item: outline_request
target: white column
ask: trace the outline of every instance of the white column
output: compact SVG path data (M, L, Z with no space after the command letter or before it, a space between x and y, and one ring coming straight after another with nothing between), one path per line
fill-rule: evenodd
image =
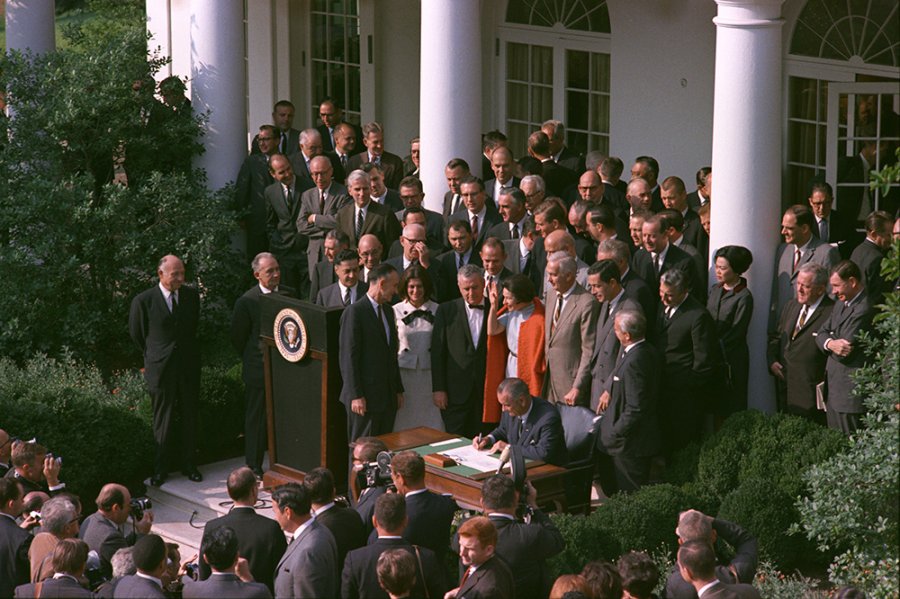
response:
M55 5L54 0L5 0L5 16L6 44L8 50L30 51L34 53L45 53L55 50Z
M207 171L209 188L216 189L235 179L247 151L246 132L246 86L245 82L243 4L241 0L190 0L192 107L196 113L210 112L203 143L207 151L197 159L197 165Z
M421 177L426 195L425 202L427 208L441 212L444 193L448 191L443 168L449 160L456 157L465 159L476 174L481 167L481 119L482 113L481 74L482 48L481 41L481 0L423 0L421 7L421 70L420 101Z
M713 20L717 27L712 161L713 183L711 218L711 257L717 248L727 245L743 245L752 251L753 263L747 276L754 299L754 310L748 335L750 354L749 407L774 412L774 387L766 365L766 350L768 310L774 266L774 258L779 239L782 156L782 37L781 0L717 0L718 14Z
M172 31L171 27L172 9L170 0L146 0L147 29L151 37L147 45L152 53L158 49L160 56L169 57L172 53ZM160 81L173 74L171 62L163 66L156 77Z

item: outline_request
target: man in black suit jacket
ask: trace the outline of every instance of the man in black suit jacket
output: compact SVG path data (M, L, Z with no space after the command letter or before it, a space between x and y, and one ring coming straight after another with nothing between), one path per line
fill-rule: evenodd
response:
M488 198L492 200L496 208L499 208L499 201L500 191L505 187L517 188L521 180L514 175L514 159L510 150L504 146L500 146L493 152L491 160L491 169L494 176L490 179L487 179L488 173L484 173L485 181L485 192Z
M649 330L653 330L651 325L655 323L659 299L658 294L654 294L644 280L639 277L629 266L630 254L629 245L624 241L617 239L610 239L600 243L598 247L597 260L613 260L619 269L620 281L628 296L639 303L648 322Z
M542 171L541 175L545 182L547 195L561 197L567 188L576 184L579 177L578 173L554 161L550 149L550 142L548 136L542 131L538 131L531 134L528 139L528 155L541 163Z
M458 587L445 594L445 599L485 599L514 596L515 588L513 575L506 563L495 554L498 536L496 528L489 518L480 516L468 520L461 525L459 531L460 558L465 570Z
M447 230L447 238L451 249L436 257L441 279L437 286L438 294L438 301L445 302L461 297L457 281L458 270L466 265L482 266L481 258L479 252L474 249L470 225L465 219L451 221Z
M573 151L565 145L565 141L566 133L564 124L560 121L556 120L548 120L542 124L541 129L548 137L550 144L550 153L554 161L558 164L578 174L583 173L586 169L585 157Z
M347 307L363 297L367 291L368 284L359 280L359 261L358 254L352 250L343 250L335 260L334 270L338 281L320 290L316 298L316 304L329 308L334 307Z
M313 182L311 163L314 158L320 156L329 161L333 171L334 179L340 181L344 179L345 175L343 167L339 159L333 155L323 153L321 137L317 130L309 128L301 131L299 149L287 155L290 161L295 175L308 185Z
M375 436L392 432L396 410L403 405L403 389L397 360L398 342L393 312L389 303L396 293L400 276L392 265L382 263L372 270L369 277L367 295L344 310L340 324L340 369L343 381L340 399L348 413L348 439L351 443L361 436Z
M357 511L335 502L335 491L333 474L327 469L319 467L312 470L305 476L303 483L310 495L312 513L317 521L331 532L335 539L338 553L338 570L342 571L346 554L350 551L365 545L367 537L365 528Z
M711 167L706 166L701 168L696 172L695 179L697 189L687 194L687 203L690 208L696 212L700 207L710 202L712 181L711 174Z
M892 241L892 228L894 219L887 212L877 211L870 214L865 220L866 239L853 250L851 260L859 267L862 277L861 282L866 287L870 303L876 307L883 302L883 295L886 290L884 281L881 274L882 260L890 249Z
M184 286L185 272L184 264L177 256L167 255L160 260L157 271L159 284L137 295L132 302L129 319L130 336L142 352L144 361L144 375L152 401L154 435L156 442L156 452L152 484L158 486L164 481L175 456L181 456L183 472L194 482L203 479L195 464L196 438L197 433L196 418L200 379L200 359L197 335L200 307L199 293L194 289ZM180 418L180 444L173 430L176 409Z
M717 575L715 551L711 544L703 541L688 541L679 547L677 555L677 568L682 579L689 583L684 590L691 589L691 597L697 597L702 590L704 599L760 599L761 595L751 584L743 583L727 583L720 580Z
M116 585L113 596L117 599L165 599L166 595L162 588L161 578L167 569L168 561L165 543L162 538L154 534L143 536L136 542L132 552L133 560L137 570L135 575L123 576Z
M507 378L498 385L497 398L503 412L499 426L486 437L473 439L473 446L479 449L499 452L510 445L519 446L524 458L544 461L556 465L564 466L567 461L565 439L560 416L556 408L545 400L530 395L526 383L519 378Z
M295 290L300 298L308 296L309 280L307 251L308 237L297 232L297 220L300 212L301 196L304 191L313 187L312 183L298 179L295 175L289 159L285 156L276 153L269 161L270 171L276 182L266 188L264 194L266 201L267 212L266 223L270 250L277 258L285 284Z
M278 137L273 126L264 124L259 130L257 140L262 152L250 154L243 162L235 183L235 205L241 216L242 227L246 236L246 255L249 259L261 252L268 250L268 238L266 232L266 201L264 195L265 189L274 182L268 167L268 160L277 149Z
M404 534L407 523L407 503L401 495L394 493L380 495L377 501L372 519L378 537L365 546L351 551L347 554L342 572L341 595L342 599L377 598L387 598L387 594L380 586L377 579L376 566L379 556L387 550L400 549L407 551L416 558L416 582L412 592L412 597L424 597L441 598L446 589L444 567L431 550L425 547L416 546L407 541Z
M481 245L488 236L490 230L502 221L502 218L492 202L486 202L483 182L475 177L469 177L460 182L460 188L464 206L450 216L450 221L464 220L470 224L473 240L473 246L476 252L480 251Z
M121 528L128 520L131 510L131 494L127 488L119 484L109 483L102 488L96 499L97 511L86 518L79 529L79 537L86 542L90 550L99 556L101 573L108 578L112 576L112 558L118 550L135 544L138 539L150 532L153 515L148 509L136 524L133 531L126 536L122 533Z
M11 467L3 476L17 480L22 486L25 495L35 492L43 494L55 495L65 491L67 485L59 481L59 476L61 468L61 460L49 455L46 447L32 440L33 441L11 441L10 460Z
M637 250L632 259L632 267L641 278L650 286L652 291L658 291L660 277L665 273L671 270L678 270L685 275L689 291L699 291L701 287L696 279L696 262L688 253L670 243L664 228L664 219L658 215L653 215L644 222L642 230L644 247Z
M446 430L452 433L471 437L477 434L481 426L483 409L483 393L486 364L487 322L483 272L481 268L468 263L459 270L456 282L462 297L439 305L435 318L431 346L432 387L435 403L441 410Z
M238 555L248 561L250 571L254 579L272 590L275 569L286 548L285 536L279 526L273 519L258 515L254 507L257 502L259 491L257 478L249 468L243 467L230 472L227 481L227 492L235 505L228 514L208 521L204 529L201 546L207 542L213 532L224 527L229 527L235 532L238 542L237 549ZM211 574L210 564L202 558L199 562L200 568L200 580L206 580Z
M644 155L636 158L634 163L631 168L631 180L638 178L645 180L651 195L649 208L652 212L656 213L664 208L661 197L661 190L658 183L660 170L658 161L653 157Z
M404 226L400 240L402 251L400 255L390 258L386 262L396 268L398 272L403 273L412 265L417 265L423 268L427 273L437 291L441 283L440 266L432 256L430 249L427 245L426 231L424 225L417 223L409 223ZM435 297L439 296L436 291Z
M374 513L377 499L387 491L385 485L368 486L363 469L365 465L376 461L378 453L389 450L382 440L374 437L359 437L353 445L352 454L351 478L349 483L351 504L359 515L366 531L366 539L374 528L372 517Z
M684 222L680 229L685 242L696 248L703 257L701 272L704 272L709 250L709 238L702 226L698 214L689 207L684 182L678 177L671 176L665 179L661 185L661 198L665 208L680 213Z
M297 151L299 144L300 131L296 130L292 126L295 114L295 107L290 101L284 100L280 100L274 105L272 115L272 121L275 131L275 151L279 153L287 155ZM258 136L251 142L251 153L256 154L263 153L258 143Z
M350 240L352 246L356 246L363 235L372 234L378 238L383 248L390 248L394 240L400 237L401 230L400 225L393 213L387 208L372 200L370 194L370 176L362 170L355 170L348 175L347 182L348 191L353 202L346 205L337 212L337 228L344 232Z
M262 477L262 464L267 442L267 434L263 364L263 358L259 340L260 330L260 297L265 294L274 293L291 296L293 291L280 285L280 266L272 253L264 252L256 255L252 262L253 274L258 283L244 293L235 303L232 319L230 336L233 347L242 357L242 376L245 386L245 455L246 465L252 469L257 476Z
M395 216L404 224L408 224L406 221L410 215L420 210L424 216L424 224L429 244L438 253L442 252L446 242L444 229L446 225L441 214L427 209L423 207L424 195L421 181L416 177L408 176L401 181L398 194L403 206L402 210L395 212Z
M359 126L344 120L343 109L331 98L326 98L319 104L319 116L323 123L317 127L322 139L323 148L327 153L335 150L334 136L339 134L340 129L337 128L342 124L351 129L354 140L354 148L363 148L362 132Z
M396 213L404 208L404 205L397 190L387 188L385 182L385 177L382 166L372 163L365 163L359 168L370 175L370 195L372 200L380 204L396 215Z
M201 562L208 565L213 575L201 580L187 582L183 589L183 598L188 599L216 599L225 598L258 599L268 599L272 597L271 580L269 587L259 581L255 581L247 561L240 556L240 544L245 541L239 539L237 531L226 524L204 531L200 549Z
M344 232L339 229L331 229L325 235L323 243L323 257L310 274L311 279L309 301L314 301L321 289L337 282L333 260L343 251L350 247L349 239Z
M834 303L826 294L828 273L824 267L815 263L807 263L800 267L796 277L796 299L790 299L782 311L776 329L771 333L767 349L768 364L778 386L779 410L803 416L824 424L824 415L817 409L816 386L824 380L826 357L816 346L816 336L823 323L829 319Z
M17 585L28 583L30 574L29 550L33 537L28 531L20 527L16 521L23 511L24 492L20 483L15 478L5 477L0 479L0 596L9 597L13 595L14 590Z
M814 180L810 188L809 204L815 219L815 224L812 228L812 235L823 242L836 245L841 258L848 259L859 244L861 240L855 228L856 215L848 215L846 211L837 211L832 209L833 203L833 194L831 186L826 182L819 180Z
M688 293L687 276L680 270L672 269L663 273L660 282L660 296L665 309L660 311L654 331L654 344L663 357L663 379L660 387L666 390L660 399L660 409L665 449L668 455L692 442L700 439L702 413L710 411L707 403L711 396L711 388L716 380L719 350L713 321L705 306Z
M363 143L366 147L366 151L360 152L349 159L347 168L348 172L361 168L365 163L373 163L379 166L384 175L384 181L386 186L391 189L396 190L404 176L403 162L401 157L384 150L384 130L379 122L370 122L363 126Z
M449 224L451 215L460 210L463 206L463 200L461 196L460 183L462 180L471 176L470 168L467 162L460 158L453 158L447 164L444 171L448 186L448 191L444 193L443 202L442 214L445 224ZM491 172L489 167L486 172Z

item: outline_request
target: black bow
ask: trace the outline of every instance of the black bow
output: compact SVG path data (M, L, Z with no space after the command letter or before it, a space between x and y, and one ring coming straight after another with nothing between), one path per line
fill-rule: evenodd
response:
M405 316L402 320L402 322L407 325L411 325L416 318L421 318L425 320L429 323L434 323L434 315L430 311L422 309L418 309Z
M483 304L478 304L472 305L474 304L470 304L467 306L471 309L476 310L484 310L485 308Z

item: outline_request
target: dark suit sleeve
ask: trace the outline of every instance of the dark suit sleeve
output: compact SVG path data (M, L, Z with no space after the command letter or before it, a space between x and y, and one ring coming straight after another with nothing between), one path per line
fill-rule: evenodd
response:
M249 312L248 302L242 300L244 299L239 297L235 304L232 319L230 333L231 343L240 356L242 355L247 342L249 338L252 326L252 321Z
M757 539L750 533L735 523L715 518L713 522L713 529L717 531L717 536L733 547L735 551L735 555L730 564L738 574L738 582L751 583L756 573L758 558L758 550Z
M538 531L535 542L531 545L535 551L539 553L540 558L547 559L561 552L565 549L565 540L559 530L550 518L543 512L539 509L534 509L530 526Z
M650 399L653 373L641 368L641 362L636 355L634 359L628 361L624 370L619 373L624 387L625 404L622 412L613 427L613 433L620 438L627 437L641 418L646 417L646 411L649 407L648 403Z
M431 346L432 392L447 391L447 385L446 360L445 356L446 350L446 335L448 304L444 304L439 306L436 312L432 334Z
M354 568L352 552L346 555L342 573L341 588L341 599L357 599L359 596L359 590L354 572Z
M362 342L358 311L352 307L343 311L340 326L340 369L344 387L347 391L344 395L349 399L364 397L362 390L361 354L363 350L361 346Z
M211 574L211 569L204 556L202 554L198 556L197 561L199 565L200 572L199 573L199 580L205 580L209 578ZM209 523L207 523L202 536L200 546L203 547L209 531Z
M753 311L753 297L749 292L738 298L733 321L731 326L724 330L720 340L727 348L734 344L742 340L746 340L750 321Z
M714 328L711 317L704 308L702 312L692 325L691 333L694 351L693 372L699 379L694 383L702 385L713 375L714 370L717 342Z
M143 354L146 349L146 343L147 331L149 323L148 315L142 300L143 295L138 295L132 302L129 317L129 332L132 339Z
M554 464L565 464L565 456L561 454L565 447L565 442L561 419L557 410L552 407L541 429L537 445L522 445L522 455L526 458L545 461Z

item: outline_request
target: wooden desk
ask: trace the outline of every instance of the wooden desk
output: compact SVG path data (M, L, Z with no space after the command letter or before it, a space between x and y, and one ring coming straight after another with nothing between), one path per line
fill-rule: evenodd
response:
M482 482L426 463L426 486L433 492L451 494L464 509L480 510L481 488ZM527 469L527 479L537 490L537 501L539 505L549 507L551 511L566 512L565 478L567 469L545 463L539 463ZM430 444L459 437L455 435L427 427L416 428L387 434L378 437L394 452Z

